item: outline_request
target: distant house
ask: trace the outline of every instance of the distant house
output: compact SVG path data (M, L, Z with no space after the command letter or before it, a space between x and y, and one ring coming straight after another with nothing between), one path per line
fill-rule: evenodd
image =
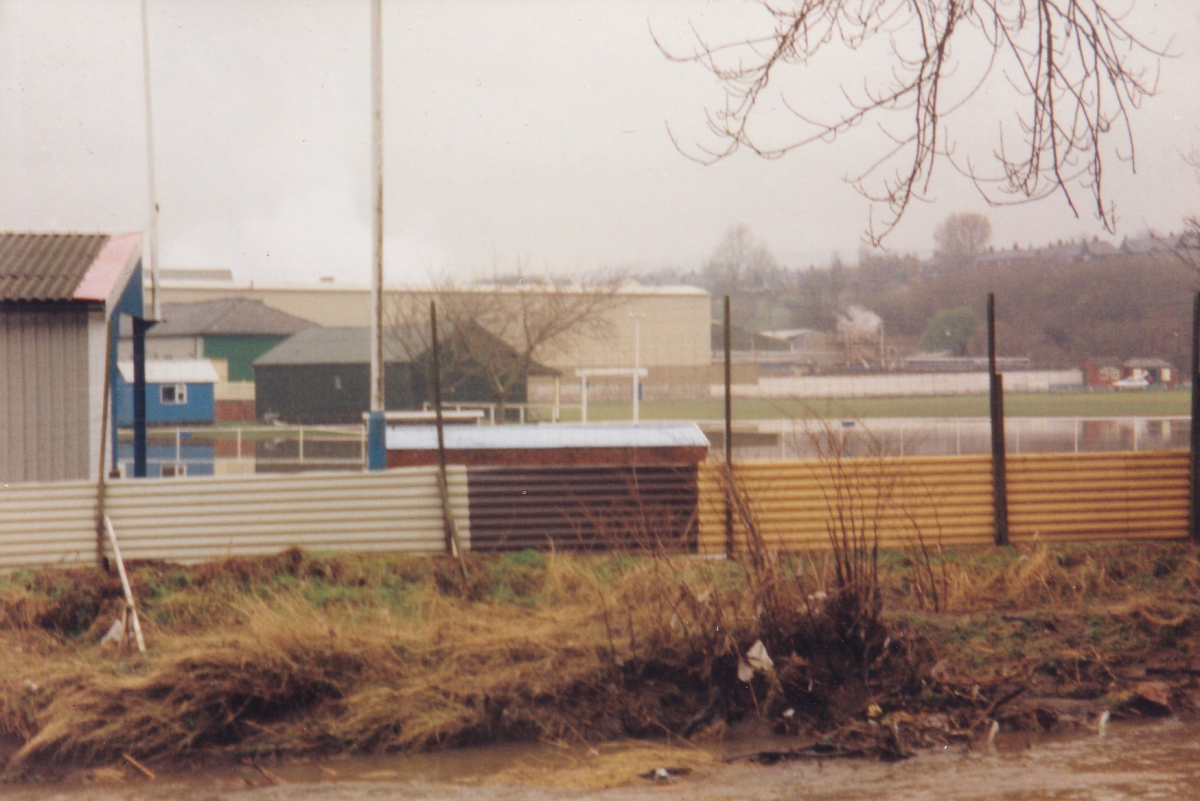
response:
M1178 385L1180 377L1179 373L1168 361L1158 358L1132 358L1125 361L1123 366L1127 377L1144 378L1148 380L1152 386L1160 386L1168 388L1173 388Z
M148 361L146 365L146 416L148 424L212 424L215 418L214 386L220 378L211 361L198 359ZM119 362L117 380L114 386L114 414L119 426L131 426L133 421L133 366L131 362Z
M276 419L290 423L359 424L370 405L370 334L368 328L310 328L291 337L255 361L257 418ZM494 403L499 399L479 368L466 358L456 340L463 335L485 339L493 360L516 359L516 352L479 327L466 332L443 331L443 400L450 402ZM399 410L418 409L433 399L429 379L429 353L415 347L403 348L395 335L385 337L385 408ZM506 399L507 403L522 403L527 399L527 383L521 380ZM558 372L535 363L531 365L526 377L554 375Z
M1140 357L1123 360L1116 357L1095 357L1084 360L1083 367L1087 386L1095 388L1104 388L1109 387L1126 378L1139 378L1146 379L1150 385L1171 388L1178 386L1181 377L1178 371L1167 361L1157 358Z
M95 478L100 467L105 389L106 347L117 338L108 334L114 321L124 315L142 319L141 234L136 232L120 234L0 233L0 482L71 480Z
M1086 359L1082 362L1086 386L1094 388L1101 388L1110 387L1125 376L1123 366L1120 359L1115 357L1096 357Z

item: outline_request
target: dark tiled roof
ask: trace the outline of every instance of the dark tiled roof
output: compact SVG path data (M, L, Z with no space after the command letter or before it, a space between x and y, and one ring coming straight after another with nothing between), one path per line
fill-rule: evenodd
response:
M295 334L254 361L255 366L268 365L364 364L370 361L370 328L345 328L331 327L327 328L310 328ZM408 362L407 354L401 354L399 346L388 347L392 338L384 336L385 361L389 363Z
M313 327L300 332L283 341L254 361L254 366L353 364L367 364L370 360L370 328L329 328ZM423 332L412 328L394 328L384 333L384 361L389 364L408 363L428 350ZM477 325L470 336L485 337L483 341L493 354L493 358L514 358L516 353ZM439 339L450 348L456 335L453 328L446 323L439 327ZM528 375L557 375L558 371L535 362L529 365Z
M162 322L150 330L149 337L221 336L290 336L312 327L313 323L267 306L260 300L237 298L225 298L201 302L164 304L161 310Z
M108 239L108 235L0 233L0 301L56 301L71 300L81 280L93 263Z

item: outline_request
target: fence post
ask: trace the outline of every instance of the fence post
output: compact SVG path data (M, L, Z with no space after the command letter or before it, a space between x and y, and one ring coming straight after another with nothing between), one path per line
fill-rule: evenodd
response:
M1200 544L1200 291L1195 294L1192 328L1193 338L1193 346L1191 362L1189 370L1192 387L1191 401L1190 456L1189 486L1191 503L1190 508L1189 531L1192 541Z
M442 509L446 551L450 555L458 557L464 577L467 577L467 567L454 514L449 497L444 432L444 421L440 383L441 378L440 363L440 355L436 309L436 301L430 300L431 327L432 373L438 454L438 465L437 480Z
M734 549L732 499L731 494L733 490L732 427L731 407L732 403L731 386L732 382L731 359L731 328L730 295L725 295L723 320L724 326L724 420L725 466L725 478L727 483L725 495L725 522L726 554L727 558L732 558Z
M997 546L1009 545L1007 505L1006 446L1005 439L1003 401L1003 376L996 371L995 302L993 293L989 293L987 307L989 376L993 486L994 512L994 539Z

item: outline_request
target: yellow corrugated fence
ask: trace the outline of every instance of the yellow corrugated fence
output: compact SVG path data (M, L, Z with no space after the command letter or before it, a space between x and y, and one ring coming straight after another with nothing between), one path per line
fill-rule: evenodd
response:
M922 540L928 545L984 545L994 541L991 459L989 455L897 458L860 458L740 463L733 467L734 486L749 513L733 512L734 548L744 548L747 518L757 528L767 547L789 550L827 548L830 536L864 538L886 548L904 547ZM1007 458L1010 541L1181 538L1188 534L1188 456L1186 452L1144 452L1028 455ZM726 551L726 470L721 463L705 463L699 473L700 552L721 553Z

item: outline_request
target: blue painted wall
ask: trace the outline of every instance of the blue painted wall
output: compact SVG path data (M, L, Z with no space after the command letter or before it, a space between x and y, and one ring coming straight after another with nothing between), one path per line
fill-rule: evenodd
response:
M161 401L161 385L148 382L146 410L148 424L181 424L212 423L215 418L214 385L207 383L187 383L187 403L175 405L163 405ZM128 427L133 425L133 387L118 374L115 379L114 392L114 417L120 427Z

